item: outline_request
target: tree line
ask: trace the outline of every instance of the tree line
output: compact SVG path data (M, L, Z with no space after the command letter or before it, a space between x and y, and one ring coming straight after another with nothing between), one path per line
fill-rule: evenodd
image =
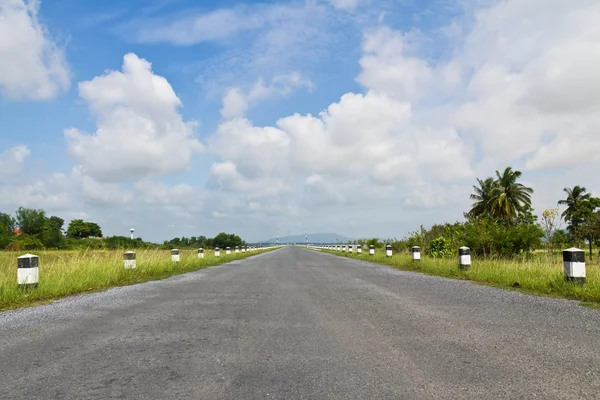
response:
M535 249L562 249L568 246L589 246L590 256L594 245L600 245L600 199L587 192L586 188L578 185L571 188L564 188L565 198L557 201L557 206L567 206L559 218L559 208L544 209L540 222L531 205L531 197L534 193L533 189L520 183L522 173L508 166L502 171L495 171L495 176L477 180L470 198L473 202L469 211L464 213L464 222L436 224L429 228L422 226L419 230L412 232L402 240L387 240L382 242L377 239L359 240L360 244L380 246L390 244L398 251L405 251L413 246L420 246L425 253L434 257L454 256L458 247L465 246L470 247L473 254L486 257L511 257L530 254ZM562 219L566 224L566 229L561 229Z
M202 236L187 238L174 238L161 244L145 241L141 238L133 238L122 236L116 236L104 237L100 224L80 219L73 219L64 230L64 219L56 216L48 216L44 210L19 207L13 215L0 211L0 249L11 251L55 249L77 249L81 248L100 249L129 249L152 248L161 249L184 248L211 248L218 247L225 248L246 245L245 241L237 235L221 232L213 238Z

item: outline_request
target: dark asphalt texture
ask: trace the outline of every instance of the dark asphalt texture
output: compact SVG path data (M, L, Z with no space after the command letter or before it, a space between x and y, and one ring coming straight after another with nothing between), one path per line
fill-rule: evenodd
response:
M600 399L600 311L580 307L576 302L535 297L469 283L405 272L291 246L244 260L164 280L66 299L48 305L0 313L0 399L491 399Z

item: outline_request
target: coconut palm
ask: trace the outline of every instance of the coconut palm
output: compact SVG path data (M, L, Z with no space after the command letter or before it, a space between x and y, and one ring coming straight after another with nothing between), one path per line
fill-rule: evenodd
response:
M523 173L513 170L512 167L507 167L502 174L497 170L496 173L497 179L491 193L491 213L498 218L514 218L518 216L525 207L531 205L531 196L533 193L533 189L517 182Z
M485 180L477 179L479 186L473 185L474 193L470 195L470 198L475 201L472 205L472 207L468 214L471 216L479 216L484 215L490 212L491 208L492 192L494 188L495 184L494 180L492 178L488 178Z
M564 188L563 191L567 194L567 198L564 200L559 200L557 205L566 205L567 207L561 215L562 218L571 225L571 228L575 228L580 221L575 217L580 210L582 205L591 198L591 194L587 192L586 188L578 185L577 185L572 188Z

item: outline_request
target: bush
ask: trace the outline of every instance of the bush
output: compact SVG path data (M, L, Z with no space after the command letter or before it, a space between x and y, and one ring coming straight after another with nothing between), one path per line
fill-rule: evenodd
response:
M429 246L428 250L428 254L435 258L443 258L451 256L453 252L451 246L449 242L446 238L442 237L435 238L437 239L432 240Z

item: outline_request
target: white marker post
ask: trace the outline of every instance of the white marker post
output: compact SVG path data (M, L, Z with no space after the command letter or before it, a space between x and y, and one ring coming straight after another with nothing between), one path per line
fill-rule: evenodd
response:
M362 247L361 245L357 245L357 254L361 254L362 252Z
M247 247L248 246L242 246L242 251L241 249L242 253L245 253L247 250L246 251Z
M459 268L463 270L467 270L470 269L471 265L471 261L470 248L464 246L460 248L459 248L458 252L459 256Z
M346 252L346 246L344 246L346 245L342 246L342 252Z
M203 259L204 257L204 250L203 248L199 248L198 251L198 259Z
M421 259L421 254L420 250L421 250L419 246L413 246L412 249L412 260L415 261L420 261Z
M226 255L232 254L231 253L229 245L227 248L226 246Z
M236 246L235 249L235 253L239 253L239 246Z
M563 251L564 277L566 281L575 283L580 285L584 285L586 281L585 253L583 250L576 248L570 248Z
M124 269L136 269L136 253L132 251L129 251L124 253Z
M179 249L172 249L171 252L171 256L172 262L180 262L180 253Z
M353 245L349 245L348 247L348 251L349 253L353 253Z
M386 257L392 257L392 246L390 245L386 245Z
M374 255L375 253L375 249L373 245L370 245L369 250L369 255Z
M38 287L39 275L39 270L38 268L39 260L38 256L30 254L26 254L17 258L18 263L17 274L18 287L26 291L30 289L34 289Z
M215 257L220 257L220 249L219 247L215 247L214 254Z

